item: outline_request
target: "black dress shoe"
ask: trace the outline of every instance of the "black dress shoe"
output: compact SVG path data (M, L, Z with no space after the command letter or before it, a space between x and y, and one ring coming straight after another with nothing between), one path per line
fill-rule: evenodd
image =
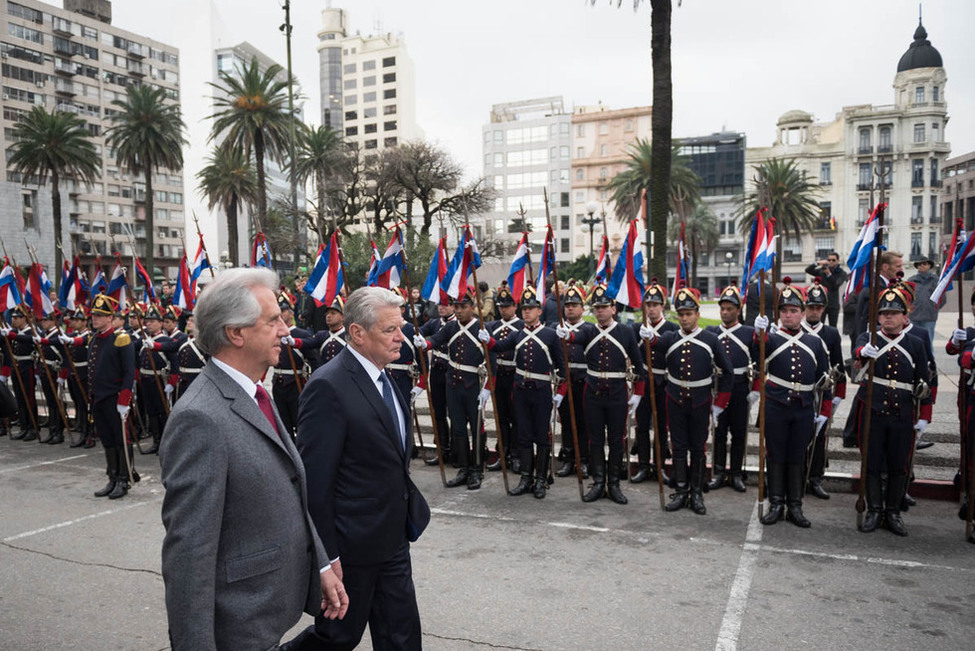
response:
M88 449L92 448L96 445L94 437L88 436L85 440L83 445L83 449Z
M645 465L641 464L639 467L637 472L633 474L629 481L632 483L641 483L645 481L650 478L651 474L651 469L649 465Z
M492 463L487 465L486 468L487 471L492 472L501 471L502 467L501 457L500 456Z
M733 489L737 492L743 493L747 491L746 486L742 477L740 474L736 474L731 477L731 485Z
M864 533L870 533L876 530L880 523L882 518L882 512L871 510L866 513L861 526L860 527L860 531Z
M480 471L470 471L467 482L467 490L477 490L481 487L482 481L482 475Z
M37 440L38 436L34 430L28 430L25 434L20 440L22 440L26 442L31 441Z
M665 506L665 511L670 512L674 512L683 508L687 505L689 494L688 490L686 488L682 490L678 489L676 493L672 494L669 502Z
M27 433L27 430L21 429L14 434L10 434L10 440L22 440Z
M700 490L691 491L690 502L690 508L695 514L702 515L706 515L706 507L703 498L703 494Z
M711 481L707 485L708 491L719 489L725 486L727 481L727 475L722 471L716 471Z
M627 505L628 500L622 492L618 482L612 482L607 485L606 492L607 496L614 502L621 505Z
M112 491L107 495L110 500L118 499L125 496L127 493L129 488L127 480L120 479L116 482Z
M830 495L822 486L820 480L815 479L809 481L807 492L809 494L820 499L826 500L830 499Z
M82 446L85 442L85 437L82 433L77 440L71 442L69 446L71 448L77 448Z
M519 482L515 488L509 491L509 494L513 496L517 496L525 494L532 490L532 478L528 475L521 475Z
M55 445L53 444L60 444L64 442L63 432L58 432L52 433L50 437L44 443Z
M902 498L901 505L901 511L907 512L909 508L917 505L916 501L909 493L905 492Z
M811 523L804 515L800 505L789 505L787 512L786 519L801 528L807 528L811 527Z
M466 485L468 481L470 474L467 468L461 468L453 479L447 481L445 486L451 488Z
M781 502L776 504L771 504L769 508L765 513L760 520L761 524L766 525L772 525L783 519L785 512L785 506Z
M919 435L916 441L915 448L917 450L922 450L927 449L933 446L935 442L929 441L924 439Z
M542 499L545 497L547 488L547 482L545 478L536 478L533 489L533 493L534 497L538 499Z
M107 484L101 489L93 494L96 497L103 497L107 496L114 490L116 482L114 478L110 478Z
M885 527L894 534L903 537L908 535L899 511L888 511L885 515Z
M575 464L573 460L566 460L563 464L555 474L561 478L567 477L575 473Z

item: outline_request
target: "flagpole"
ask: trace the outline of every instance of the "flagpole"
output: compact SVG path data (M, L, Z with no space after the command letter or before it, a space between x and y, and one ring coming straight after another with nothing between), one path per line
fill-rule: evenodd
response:
M973 520L975 516L975 501L973 501L972 488L975 483L975 475L969 467L975 470L975 464L971 464L969 457L971 451L968 440L967 405L967 384L965 380L965 369L961 367L959 373L959 401L962 473L967 503L965 536L966 540L971 538L975 527ZM958 272L957 307L958 311L957 326L960 330L964 330L963 274ZM960 218L956 220L955 241L960 240L960 234L964 220Z
M4 343L19 386L24 397L28 405L28 414L34 429L38 430L37 423L33 411L30 407L30 397L27 391L16 360L15 361L12 345L7 337L3 337ZM0 314L0 320L6 328L12 327L3 317L3 313L6 313L6 308ZM6 252L5 243L2 246L7 264L10 265ZM16 274L14 274L14 285L17 286ZM2 244L2 238L0 238L0 244Z
M192 214L196 230L199 236L200 244L207 258L208 264L208 269L211 275L211 279L215 277L215 273L213 269L213 266L210 262L210 258L209 253L206 247L205 242L200 229L198 219L194 210Z
M758 470L758 511L760 520L764 515L765 487L765 439L767 398L766 393L766 347L768 335L768 329L759 338L759 447ZM764 173L760 171L760 176L757 181L760 207L755 217L757 224L765 229L762 217L767 199L767 183ZM766 264L763 260L763 265L759 273L759 315L764 317L766 313ZM765 238L765 233L756 233L756 237Z
M165 394L155 362L154 355L155 350L153 346L148 349L149 354L148 356L157 388L167 416L170 414L170 407L169 402ZM140 332L142 336L143 346L150 338L145 330L144 322L143 318L140 323ZM127 304L131 310L133 301L131 297L127 297Z
M87 404L88 402L87 393L81 380L73 359L67 346L65 346L65 356L72 371L72 373L78 385L83 401ZM67 255L59 238L57 241L57 245L61 250L64 257L68 259ZM60 326L58 329L60 335ZM72 256L72 264L74 262Z

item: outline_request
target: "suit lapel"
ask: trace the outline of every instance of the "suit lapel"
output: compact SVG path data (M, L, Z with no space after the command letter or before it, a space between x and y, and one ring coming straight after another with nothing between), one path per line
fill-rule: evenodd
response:
M231 408L238 415L273 441L293 459L280 437L268 421L254 399L247 395L242 387L222 370L214 364L208 364L204 371L227 399L232 401ZM280 432L285 432L284 426L272 401L272 406L278 426Z
M370 405L382 421L387 436L399 453L403 455L403 446L401 442L391 415L377 388L360 362L344 348L339 354L342 358L346 368L350 373L351 378ZM397 390L393 385L394 396ZM404 421L406 420L404 412Z

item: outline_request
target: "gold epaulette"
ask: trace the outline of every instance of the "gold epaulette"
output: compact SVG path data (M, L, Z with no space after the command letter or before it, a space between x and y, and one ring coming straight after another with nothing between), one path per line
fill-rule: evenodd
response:
M127 332L118 332L115 337L114 344L117 347L124 347L130 345L131 339Z

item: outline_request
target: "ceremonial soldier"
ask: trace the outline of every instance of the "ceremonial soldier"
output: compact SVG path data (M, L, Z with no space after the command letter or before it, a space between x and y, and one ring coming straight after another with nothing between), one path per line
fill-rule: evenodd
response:
M405 301L400 310L404 318L401 328L404 338L400 348L400 357L394 362L386 365L385 369L391 381L397 386L404 397L409 396L411 404L423 389L415 390L414 383L419 374L419 370L415 347L413 341L416 332L412 323L406 319L407 294L405 288L394 288L390 290Z
M890 286L881 293L877 307L879 327L874 345L870 343L870 332L860 334L854 353L862 366L874 359L872 402L867 406L867 382L861 385L855 397L861 450L867 457L865 485L867 513L862 522L861 532L872 532L882 523L895 535L906 536L907 532L900 514L903 496L906 490L915 431L923 432L931 419L932 405L929 387L929 363L924 345L920 340L903 332L905 314L909 313L910 301L902 287ZM868 448L863 450L863 419L866 408L871 408ZM882 475L887 472L886 493L882 487Z
M598 285L593 291L591 300L597 324L585 323L574 332L561 324L556 330L560 337L582 346L587 365L586 388L584 399L584 410L590 438L589 470L594 483L583 497L583 501L592 502L605 495L620 505L628 502L619 485L622 470L627 413L633 413L640 401L640 395L628 396L627 379L642 377L644 370L638 343L632 329L615 321L616 308L604 285ZM608 440L609 450L608 480L604 446Z
M572 392L573 408L575 415L576 436L578 440L580 461L584 478L589 477L589 432L585 417L584 398L587 375L587 368L584 346L571 341L567 343L569 374L566 382L567 390ZM564 326L573 334L586 322L582 319L586 297L583 288L571 284L563 295ZM563 465L555 474L560 477L567 477L575 472L575 451L573 445L570 408L568 402L564 400L558 408L562 427L562 447L565 457Z
M298 403L300 391L299 383L303 383L306 378L306 366L310 368L311 364L302 351L315 351L315 340L313 334L296 326L294 319L294 304L290 295L283 291L278 297L278 306L281 312L281 318L289 328L288 335L282 337L282 344L278 361L273 368L272 394L282 420L288 433L295 439L298 416Z
M94 299L91 311L94 334L91 338L88 355L89 367L87 392L89 397L94 425L105 451L109 481L104 488L95 493L96 497L108 496L111 500L123 497L129 489L126 443L123 431L123 423L128 413L134 379L135 367L131 339L128 333L114 330L112 324L118 305L114 298L101 294Z
M512 350L516 366L513 398L520 459L520 483L509 493L516 496L524 494L531 490L535 498L542 499L546 496L551 448L551 419L553 403L557 409L564 396L553 389L556 373L563 368L562 343L555 331L540 322L542 306L533 288L527 286L521 294L520 305L524 322L522 328L514 331L499 341L491 337L488 330L481 329L477 337L500 354ZM537 453L534 458L535 480L532 486L532 465L533 443Z
M741 292L736 285L731 284L722 291L718 300L721 324L716 326L708 326L705 330L716 335L722 349L731 361L734 376L730 399L724 411L718 416L714 430L712 467L714 476L708 486L709 490L715 490L729 483L737 492L746 492L743 464L746 449L749 408L759 399L759 392L751 389L754 366L758 356L753 327L740 323L743 303ZM730 466L726 466L729 434L731 439Z
M651 360L646 359L646 348L641 346L641 352L648 371L652 372L659 435L656 431L654 436L659 436L662 459L654 459L655 466L650 463L651 451L652 447L649 432L653 422L651 401L648 396L640 401L636 413L636 443L638 459L638 470L631 478L631 482L640 483L651 477L658 469L663 472L663 462L669 455L669 445L667 433L668 424L666 406L666 380L667 374L665 360L666 351L660 348L651 349ZM644 324L633 323L634 332L638 335L642 324L652 329L657 337L667 332L678 331L678 326L664 318L664 310L667 300L666 291L654 277L644 293L643 303L646 320ZM664 482L668 481L664 474Z
M332 304L326 309L325 318L327 329L318 332L315 336L316 345L319 351L319 366L327 363L337 355L346 345L346 332L344 326L344 299L340 296L336 296Z
M664 364L667 374L666 396L668 421L673 445L673 471L676 492L664 510L675 511L688 505L698 515L706 514L703 493L709 423L717 419L728 405L734 380L732 362L714 333L705 331L698 327L700 295L695 288L682 288L674 295L674 306L680 325L680 330L665 332L658 336L652 327L643 324L640 329L640 336L650 341L652 348L664 350ZM712 397L712 390L717 383L717 393ZM691 459L688 477L688 455Z
M801 511L805 485L805 454L815 432L827 422L832 408L830 400L824 400L817 411L815 403L815 391L828 389L830 364L820 339L802 329L801 324L805 307L805 296L800 288L791 286L791 279L787 277L782 280L785 286L778 294L778 309L781 326L769 333L769 318L760 314L755 320L756 339L766 337L766 387L765 424L770 508L761 519L762 524L771 525L785 517L799 527L808 528L811 524ZM755 389L760 388L760 378L756 378Z
M421 334L415 337L416 347L424 349L446 345L450 364L447 374L448 389L446 393L447 409L450 416L452 445L459 468L457 476L446 483L447 487L456 487L466 484L469 490L476 490L480 488L483 476L482 444L478 414L490 398L490 391L485 388L480 376L480 369L484 362L483 348L477 336L477 321L474 317L474 287L468 287L467 291L454 302L456 319L448 322L428 340Z
M963 383L965 387L965 413L959 412L959 419L964 419L967 441L962 443L962 450L967 452L967 459L964 453L961 460L961 470L965 472L964 481L960 476L956 477L958 488L963 486L971 479L972 452L975 441L975 384L971 380L975 366L973 362L973 353L975 353L975 328L970 327L966 329L956 328L946 346L947 353L951 355L960 355L958 362L962 370ZM968 501L971 488L964 492L964 499L958 511L959 519L967 520ZM975 287L970 298L972 313L975 314ZM969 539L970 543L975 543L975 533ZM959 399L959 408L963 405Z
M59 338L61 334L57 324L58 311L52 311L41 316L39 323L40 331L34 341L40 348L41 355L37 363L37 375L40 379L48 413L49 438L42 442L53 444L63 443L65 424L61 416L63 407L58 392L59 387L66 382L66 376L62 379L61 372L65 352Z
M195 341L194 332L195 320L191 312L184 311L185 324L187 339L176 352L176 364L178 371L179 381L176 393L177 399L184 394L205 366L208 357L200 350Z
M162 325L164 334L173 340L177 347L181 346L187 339L187 334L179 329L178 325L181 318L182 312L181 308L174 305L168 305L163 313Z
M517 451L518 441L517 426L514 415L513 398L513 391L515 380L515 351L511 349L503 352L491 351L492 368L494 372L496 412L496 425L506 456L507 467L516 473L521 472L520 457ZM503 285L496 290L495 304L500 313L500 319L484 324L493 339L500 341L523 327L524 322L517 317L514 298L507 286ZM502 469L500 456L495 462L487 466L487 471L496 471ZM563 439L563 451L565 447Z
M144 336L139 354L139 397L145 405L148 429L153 441L149 454L157 453L165 425L168 413L167 404L174 385L167 382L170 373L172 357L176 351L176 343L162 332L162 315L158 306L149 304L144 315Z
M88 317L84 308L80 306L68 318L68 332L60 337L60 342L66 346L66 352L72 361L74 371L68 363L62 369L62 376L66 377L70 395L75 406L77 426L80 436L77 442L72 442L70 447L92 447L94 443L90 431L88 402L86 398L88 370L88 352L91 336L88 326Z
M825 323L824 315L828 305L828 290L820 284L817 277L807 292L807 302L803 320L801 324L804 331L819 337L826 353L830 369L831 389L820 396L821 401L831 400L833 412L846 396L846 376L843 369L842 336L838 329ZM822 485L822 481L825 475L828 421L815 431L812 451L809 460L808 481L807 492L821 499L829 499L829 495Z
M449 357L447 353L447 344L443 343L430 349L430 358L428 367L429 387L427 387L425 378L420 379L420 387L429 389L432 402L441 452L445 463L450 464L452 461L451 438L446 402L447 372L449 368ZM431 339L448 323L456 319L453 306L437 304L438 317L429 320L420 327L420 334L427 339ZM436 458L432 458L425 462L429 465L435 465L439 463Z
M14 391L17 402L20 428L18 433L10 436L11 440L33 441L37 439L38 433L35 428L38 420L35 390L34 357L35 351L33 338L35 333L26 320L30 307L23 303L12 309L10 317L10 327L4 329L4 334L9 340L13 356L11 367L3 369L2 374L5 378L14 375Z

